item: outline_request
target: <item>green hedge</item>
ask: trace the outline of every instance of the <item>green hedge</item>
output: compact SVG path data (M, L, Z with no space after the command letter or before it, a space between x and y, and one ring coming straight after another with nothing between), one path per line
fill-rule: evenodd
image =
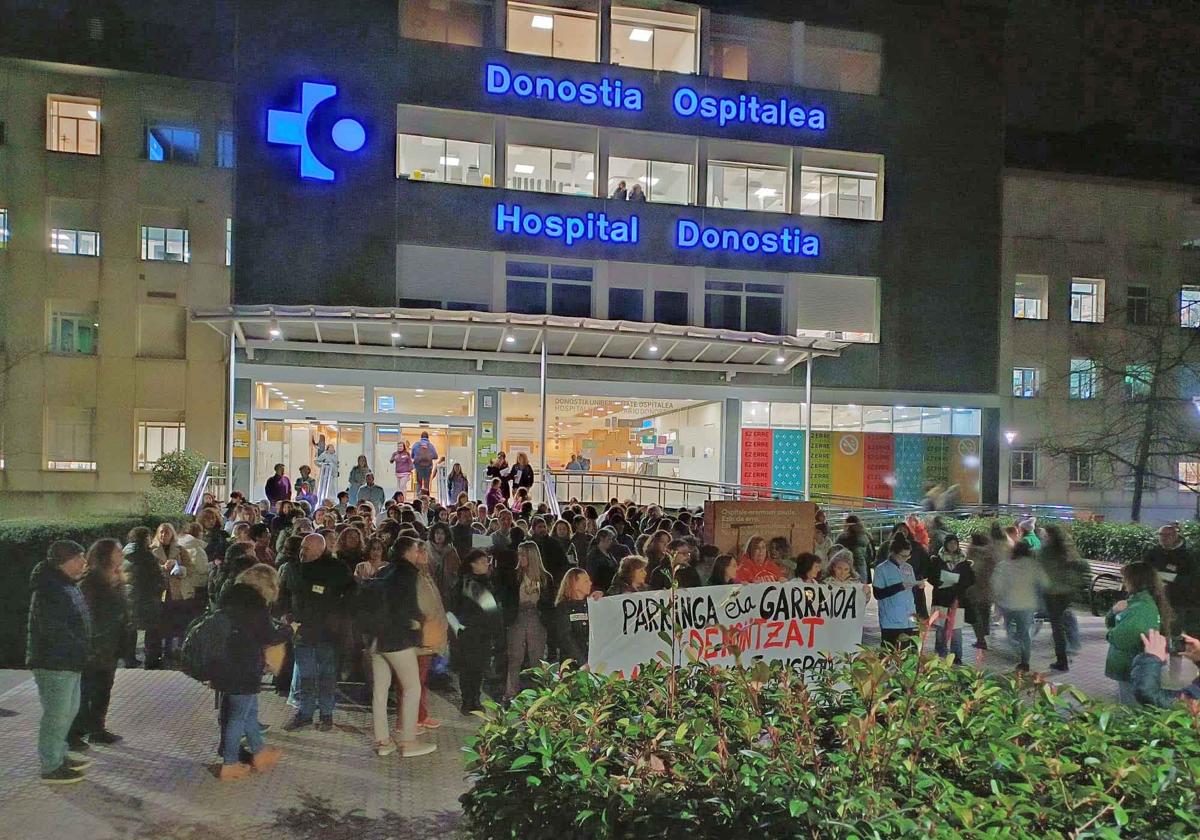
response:
M82 517L74 520L50 521L31 518L0 520L0 666L23 667L26 641L26 622L29 599L29 577L35 565L46 556L49 545L56 540L71 539L87 547L97 539L108 537L124 540L130 529L140 525L156 527L164 518L133 515Z
M1179 838L1200 836L1200 718L1183 706L1170 712L1101 705L1071 690L952 666L943 660L902 653L885 658L870 649L807 687L792 673L759 662L752 670L685 667L675 672L656 664L629 681L547 666L534 672L535 687L520 694L507 709L488 703L481 729L465 748L471 787L462 800L471 837L557 840L619 837L643 840L753 838L1005 838Z
M1156 543L1157 527L1132 523L1080 521L1059 523L1065 527L1080 554L1088 559L1124 563L1140 559L1145 550ZM947 520L947 525L963 539L977 533L987 533L993 520L989 518L971 518L958 520ZM1200 548L1200 522L1189 520L1180 523L1181 532L1191 547ZM1013 523L1010 517L999 520L1005 525Z

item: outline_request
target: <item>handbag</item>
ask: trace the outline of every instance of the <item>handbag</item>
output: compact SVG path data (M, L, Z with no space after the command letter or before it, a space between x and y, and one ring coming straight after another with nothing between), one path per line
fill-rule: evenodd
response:
M264 658L266 670L273 676L277 676L281 673L287 653L287 642L281 642L264 648Z

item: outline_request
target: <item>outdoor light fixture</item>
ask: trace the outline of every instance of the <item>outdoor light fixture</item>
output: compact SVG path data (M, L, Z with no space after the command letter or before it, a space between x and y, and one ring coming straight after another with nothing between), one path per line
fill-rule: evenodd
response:
M1007 431L1003 434L1008 444L1011 446L1017 437L1017 432L1013 431Z
M552 30L554 25L554 21L552 16L544 15L534 15L531 22L531 27L537 29L548 30Z
M269 335L273 338L281 337L282 333L279 323L276 319L271 319L269 326Z
M390 337L395 340L401 339L401 333L397 331L393 331L390 333Z
M651 344L648 349L650 353L657 353L658 351L658 346L655 344Z
M781 353L776 356L775 360L777 364L783 364L786 360L784 355Z

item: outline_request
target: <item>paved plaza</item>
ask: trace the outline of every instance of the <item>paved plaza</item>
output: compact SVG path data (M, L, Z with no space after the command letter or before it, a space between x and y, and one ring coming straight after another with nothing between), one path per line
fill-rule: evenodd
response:
M116 682L109 726L126 739L114 747L91 749L95 761L81 785L47 786L38 781L35 740L39 709L35 686L25 671L0 672L0 753L7 757L0 771L0 839L37 840L60 837L207 840L270 838L309 840L374 840L457 836L460 811L457 800L466 787L459 750L475 719L460 716L455 694L431 695L432 713L446 723L433 735L440 749L432 755L407 760L373 755L368 712L338 709L334 733L282 733L290 708L274 693L261 694L261 719L273 726L267 741L285 750L285 758L274 772L238 783L219 783L211 773L216 741L212 692L178 672L121 670ZM1103 676L1104 630L1101 619L1080 616L1084 647L1065 679L1097 698L1114 700L1114 684ZM1048 625L1035 637L1034 669L1043 670L1052 658ZM1004 645L1000 627L987 666L1007 670L1016 662ZM971 631L966 631L967 655L973 656ZM868 617L868 628L874 627L874 611Z

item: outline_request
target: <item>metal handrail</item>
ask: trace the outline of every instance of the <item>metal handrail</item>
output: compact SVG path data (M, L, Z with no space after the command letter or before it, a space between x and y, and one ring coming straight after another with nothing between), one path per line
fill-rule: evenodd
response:
M213 464L207 460L197 475L184 507L184 514L194 516L199 512L203 497L207 490L210 472Z

